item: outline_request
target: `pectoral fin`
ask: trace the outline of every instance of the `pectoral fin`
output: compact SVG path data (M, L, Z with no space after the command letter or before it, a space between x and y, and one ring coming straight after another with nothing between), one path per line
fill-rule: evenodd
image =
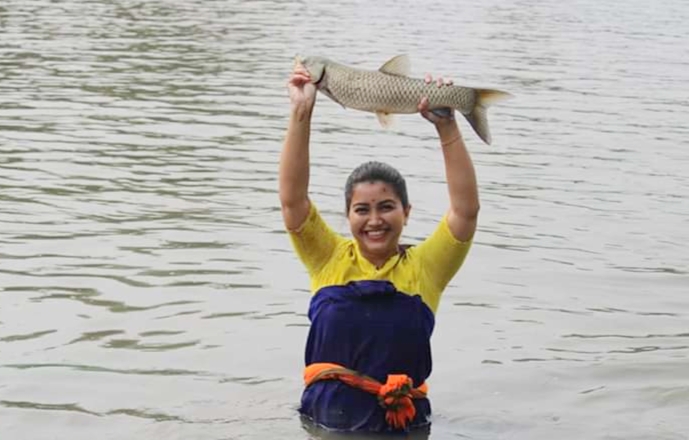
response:
M394 57L386 62L379 70L380 72L392 75L401 76L409 76L411 69L409 57L403 54Z
M394 121L393 115L389 113L379 112L375 113L380 124L383 128L387 129L391 127L393 125Z

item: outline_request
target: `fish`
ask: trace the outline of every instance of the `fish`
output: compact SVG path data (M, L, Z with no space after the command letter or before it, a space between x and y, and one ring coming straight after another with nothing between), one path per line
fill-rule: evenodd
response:
M300 62L308 72L312 82L320 92L344 107L375 113L381 125L385 128L389 127L393 121L392 114L410 114L418 112L418 105L422 97L428 97L430 110L440 114L452 115L455 110L464 116L478 136L487 144L491 144L491 137L487 117L487 109L493 104L512 97L509 93L500 90L464 87L456 85L437 86L435 82L428 84L424 80L410 77L410 61L407 55L402 54L392 58L376 71L350 67L323 57L315 56L302 58L298 55L294 62Z

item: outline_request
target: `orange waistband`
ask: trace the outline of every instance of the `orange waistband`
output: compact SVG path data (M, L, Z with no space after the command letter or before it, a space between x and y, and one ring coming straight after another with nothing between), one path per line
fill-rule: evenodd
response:
M315 363L307 366L304 370L304 382L307 387L313 383L322 380L339 380L348 385L376 395L380 404L386 409L386 422L395 428L402 429L416 416L416 410L411 399L425 398L429 389L425 383L416 388L413 387L413 381L405 374L394 374L388 375L387 382L383 384L375 379L334 363Z

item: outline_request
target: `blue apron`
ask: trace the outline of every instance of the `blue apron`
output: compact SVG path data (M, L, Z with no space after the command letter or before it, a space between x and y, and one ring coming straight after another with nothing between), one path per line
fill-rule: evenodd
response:
M432 370L430 339L433 331L435 320L433 313L419 296L411 296L399 291L388 281L357 281L341 286L331 286L320 289L312 298L308 315L311 322L305 353L305 365L323 362L336 363L385 383L389 374L407 374L412 380L415 387L425 382ZM332 430L384 432L394 430L385 422L385 410L379 404L376 396L345 384L337 380L325 380L313 383L304 390L299 411L316 424ZM431 410L429 399L413 399L417 414L407 429L429 426Z

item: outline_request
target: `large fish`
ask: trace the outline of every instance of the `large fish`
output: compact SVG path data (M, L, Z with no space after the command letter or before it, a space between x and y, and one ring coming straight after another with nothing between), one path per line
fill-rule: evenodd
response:
M434 83L426 84L424 80L409 78L410 64L407 55L399 55L388 61L377 71L352 68L321 57L297 58L309 72L312 81L320 91L342 106L376 113L381 125L387 127L391 122L391 113L418 113L418 104L423 96L429 97L429 109L439 111L443 109L454 109L463 114L480 138L488 144L492 143L487 118L487 108L496 102L512 96L508 93L497 90L468 88L454 85L439 87Z

